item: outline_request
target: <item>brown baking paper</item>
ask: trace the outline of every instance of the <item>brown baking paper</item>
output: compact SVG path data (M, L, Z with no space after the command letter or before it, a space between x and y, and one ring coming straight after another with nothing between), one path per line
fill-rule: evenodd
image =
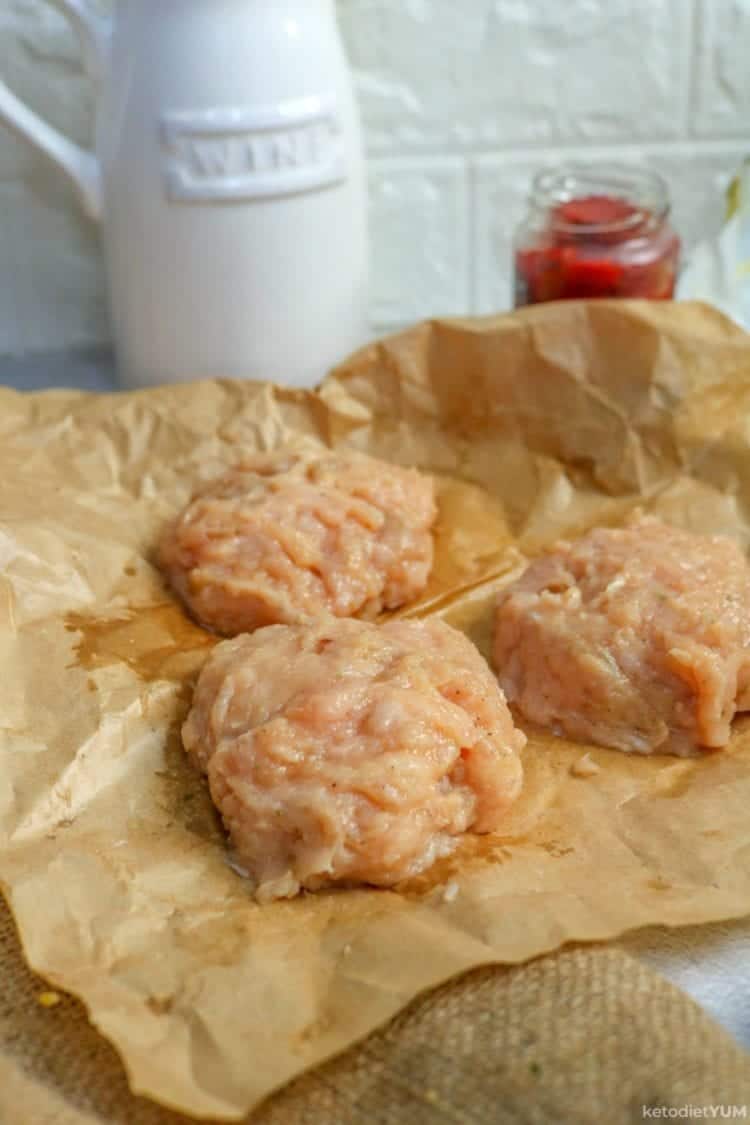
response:
M135 1090L195 1115L237 1119L275 1087L365 1035L424 989L480 963L522 961L571 941L605 939L646 924L698 923L750 913L750 718L737 721L730 749L695 761L632 757L529 732L525 789L501 836L467 838L453 857L397 890L336 890L259 908L234 870L203 782L183 756L178 735L196 673L215 640L188 620L153 568L153 548L162 527L201 483L248 451L304 441L357 448L435 473L440 497L436 567L427 593L407 614L438 614L469 632L486 654L494 592L551 539L602 523L618 523L637 503L691 529L732 534L746 547L750 536L750 338L707 306L605 303L547 306L496 319L429 323L367 348L334 372L318 394L222 381L121 395L0 393L0 611L4 620L0 685L0 876L32 967L85 1001L94 1024L117 1046ZM600 772L582 778L570 769L589 750Z

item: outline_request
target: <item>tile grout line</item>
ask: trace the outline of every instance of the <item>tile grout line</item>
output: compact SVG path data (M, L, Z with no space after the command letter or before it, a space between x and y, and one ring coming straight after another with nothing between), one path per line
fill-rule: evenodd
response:
M401 165L405 168L419 168L428 170L457 164L465 160L503 159L519 164L544 154L558 155L562 157L581 156L582 145L572 142L546 144L538 147L514 146L481 147L458 150L450 153L431 150L402 150L398 152L371 152L367 154L368 165L372 168ZM585 150L592 154L600 152L610 156L617 152L634 155L682 156L719 155L736 150L746 151L750 146L750 127L747 132L720 138L683 138L664 142L659 140L606 142L592 144Z

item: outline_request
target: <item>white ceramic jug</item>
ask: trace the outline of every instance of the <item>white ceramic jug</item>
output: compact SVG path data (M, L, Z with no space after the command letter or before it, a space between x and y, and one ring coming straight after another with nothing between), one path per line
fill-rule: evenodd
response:
M74 180L88 214L101 220L116 349L123 382L130 385L218 376L270 379L293 385L310 385L366 338L366 203L361 136L350 76L336 23L333 0L118 0L113 25L104 24L83 0L53 0L72 20L82 37L91 74L100 87L96 155L84 151L47 125L0 83L0 118L42 150Z

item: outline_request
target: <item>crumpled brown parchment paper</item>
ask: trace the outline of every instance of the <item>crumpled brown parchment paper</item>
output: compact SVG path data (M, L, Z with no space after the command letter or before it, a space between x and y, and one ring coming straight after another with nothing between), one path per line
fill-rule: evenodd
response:
M286 1080L364 1036L421 991L475 965L526 960L569 941L605 939L646 924L696 923L750 914L750 718L738 720L730 749L697 761L634 757L592 748L599 774L577 778L570 767L590 749L529 731L525 790L501 837L469 837L454 856L396 891L338 890L259 908L229 865L221 829L201 781L183 757L178 734L195 674L215 640L191 623L165 590L151 562L159 530L196 487L246 451L302 441L351 445L437 474L440 499L436 568L426 595L406 613L437 613L466 630L486 653L493 593L550 539L621 519L637 503L685 526L750 538L750 337L706 306L602 302L541 307L493 320L434 322L367 348L334 372L318 394L222 381L122 395L0 393L0 645L0 878L32 967L84 1000L94 1023L121 1053L134 1090L197 1116L237 1118Z

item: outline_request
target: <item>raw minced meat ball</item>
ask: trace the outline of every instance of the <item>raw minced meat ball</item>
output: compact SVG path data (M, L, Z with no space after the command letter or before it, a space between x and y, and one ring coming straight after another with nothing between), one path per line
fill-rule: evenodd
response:
M521 788L523 735L516 729L491 669L466 637L442 622L393 621L381 626L361 621L331 619L310 627L274 626L219 644L202 672L183 732L184 748L207 775L211 794L226 824L237 859L251 876L260 900L292 896L302 887L312 889L342 881L389 886L421 871L454 848L461 833L496 831Z
M385 609L394 609L414 599L425 587L433 562L432 525L436 517L433 481L421 473L354 453L301 454L285 452L246 459L196 497L163 536L158 562L199 623L228 636L271 624L308 622L325 615L370 617Z
M596 529L573 543L564 542L531 564L521 577L502 592L497 603L494 648L495 666L508 700L528 719L578 739L628 751L672 753L685 756L727 745L734 713L750 708L750 567L740 548L728 538L702 536L671 527L652 517L636 516L625 529Z

